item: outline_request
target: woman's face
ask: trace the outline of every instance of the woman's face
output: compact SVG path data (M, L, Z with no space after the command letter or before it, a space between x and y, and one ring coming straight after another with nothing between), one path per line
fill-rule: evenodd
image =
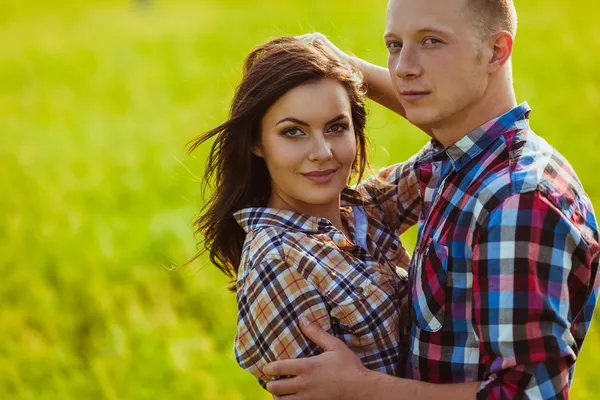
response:
M339 81L332 79L325 79L306 83L291 90L275 102L263 117L261 123L261 144L255 151L258 156L263 157L270 174L272 191L269 207L291 209L297 212L315 215L324 207L339 207L340 194L348 181L356 154L356 141L351 115L351 106L347 92Z

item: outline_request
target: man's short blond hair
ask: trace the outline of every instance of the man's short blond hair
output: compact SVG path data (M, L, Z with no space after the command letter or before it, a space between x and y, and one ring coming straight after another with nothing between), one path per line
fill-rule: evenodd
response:
M515 6L513 0L466 0L468 12L472 15L475 26L482 35L482 39L500 30L508 31L513 37L516 36L517 28L517 15Z

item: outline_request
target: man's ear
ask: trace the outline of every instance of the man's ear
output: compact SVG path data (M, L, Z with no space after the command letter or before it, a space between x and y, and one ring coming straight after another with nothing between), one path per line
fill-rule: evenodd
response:
M491 56L488 61L488 72L492 73L497 71L503 67L507 63L511 56L514 42L514 39L510 33L506 31L502 31L492 35L489 39L492 52Z

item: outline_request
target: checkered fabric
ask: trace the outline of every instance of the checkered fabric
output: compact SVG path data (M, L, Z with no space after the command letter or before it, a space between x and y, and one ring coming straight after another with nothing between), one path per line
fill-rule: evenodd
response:
M591 203L573 169L565 159L544 140L532 132L529 126L530 107L525 102L506 114L487 123L446 149L432 140L432 152L417 160L416 165L424 204L419 219L419 238L409 271L412 311L411 340L406 377L436 383L483 381L476 396L481 399L502 398L567 398L575 363L591 321L598 294L599 233Z
M234 216L247 233L237 280L238 329L234 344L234 352L239 365L257 377L263 388L268 378L262 371L263 365L276 360L312 356L320 353L320 349L302 335L298 323L301 315L316 323L346 343L368 368L389 374L403 373L408 347L408 292L407 273L410 257L399 241L399 233L417 223L421 203L413 163L416 157L407 162L383 169L378 174L353 188L345 188L341 198L342 219L350 234L352 242L327 220L272 208L251 208L240 210Z

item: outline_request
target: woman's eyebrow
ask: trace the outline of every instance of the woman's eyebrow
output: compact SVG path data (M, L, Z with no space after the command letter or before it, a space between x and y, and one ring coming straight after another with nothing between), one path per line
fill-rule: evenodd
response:
M308 126L311 124L308 124L308 123L293 117L285 117L277 122L275 125L276 126L284 122L291 122L300 125L304 126ZM326 125L336 122L343 119L347 118L346 114L339 114L339 115L330 120L326 122Z
M284 122L290 122L298 124L298 125L309 126L309 124L305 122L292 117L285 117L277 122L275 125L276 126Z
M328 125L332 123L337 122L343 119L347 118L346 114L339 114L339 115L332 119L326 122L326 125Z

